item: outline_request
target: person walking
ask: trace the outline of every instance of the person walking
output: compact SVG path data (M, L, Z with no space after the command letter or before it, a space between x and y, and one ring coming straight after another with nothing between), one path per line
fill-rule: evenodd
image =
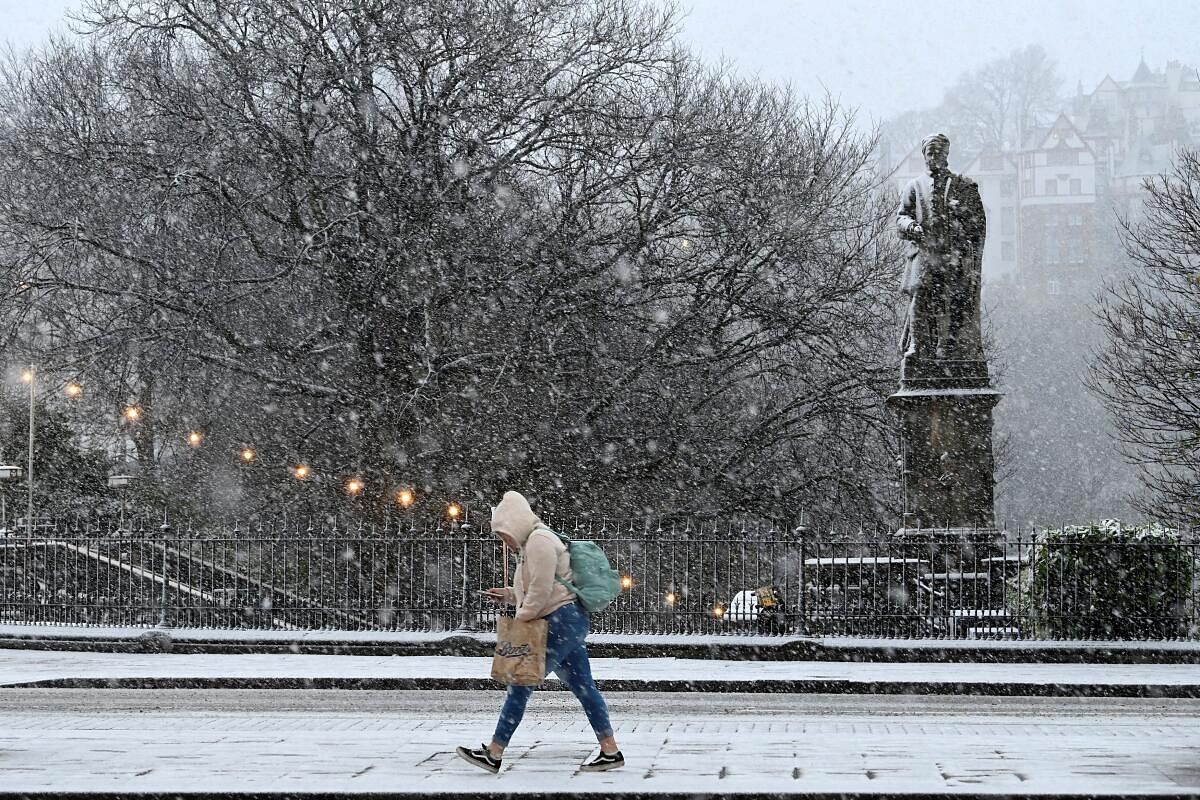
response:
M593 772L607 771L624 765L624 758L614 738L605 701L594 682L584 640L590 628L589 619L573 593L563 584L573 581L568 549L554 532L536 515L525 497L517 492L508 490L492 512L491 525L493 532L519 554L512 588L496 587L485 591L495 601L515 606L515 620L527 621L545 618L548 624L546 655L546 673L554 672L579 700L599 742L600 752L593 760L580 766L580 771ZM499 773L504 752L523 717L528 700L535 687L512 685L508 689L491 742L476 749L458 746L455 753L472 764L493 773Z

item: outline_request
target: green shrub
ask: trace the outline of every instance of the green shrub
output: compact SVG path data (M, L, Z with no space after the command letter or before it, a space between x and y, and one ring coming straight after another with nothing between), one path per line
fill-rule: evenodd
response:
M1195 567L1193 546L1187 545L1176 531L1157 525L1122 526L1119 522L1108 520L1092 527L1076 526L1042 531L1032 549L1028 566L1011 588L1010 605L1020 612L1022 627L1031 625L1036 636L1055 639L1139 639L1187 637Z

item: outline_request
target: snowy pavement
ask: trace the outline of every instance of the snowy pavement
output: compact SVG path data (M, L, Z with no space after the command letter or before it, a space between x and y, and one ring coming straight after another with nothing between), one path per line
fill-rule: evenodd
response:
M1059 687L1050 692L1135 693L1138 687L1151 687L1179 696L1200 696L1200 664L1035 664L918 662L740 661L664 658L595 658L592 669L600 684L611 689L766 691L864 691L887 692L1041 693L1045 687ZM176 684L193 679L207 685L252 686L293 686L311 680L326 686L393 688L468 688L489 686L490 659L477 657L304 655L298 654L160 654L30 650L0 650L0 687L75 681L80 685L119 685L123 682Z
M1034 640L879 639L860 637L816 637L751 635L734 633L673 635L658 634L593 633L588 636L588 643L602 645L642 645L658 647L694 646L717 647L741 646L775 648L796 644L810 644L833 650L959 650L996 651L1097 650L1134 653L1148 651L1200 654L1200 640L1140 641L1099 640ZM56 624L24 624L0 623L0 639L103 640L136 640L149 634L163 634L180 643L213 642L240 643L329 643L399 645L441 643L463 637L485 643L495 643L494 633L463 631L382 631L197 628L161 628Z
M9 690L0 691L0 792L110 793L360 793L570 796L839 793L1173 795L1200 794L1200 701L1132 699L613 694L609 697L616 734L628 761L623 771L584 775L575 770L595 745L573 697L560 692L536 694L498 777L476 770L453 756L454 745L476 743L489 735L501 697L499 691L443 692L152 690Z

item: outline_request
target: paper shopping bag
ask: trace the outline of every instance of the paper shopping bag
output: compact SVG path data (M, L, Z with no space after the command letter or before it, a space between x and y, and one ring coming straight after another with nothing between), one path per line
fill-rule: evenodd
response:
M497 619L497 643L491 673L493 679L507 685L536 686L544 680L546 669L547 621L543 619L528 621L519 621L512 617L502 616Z

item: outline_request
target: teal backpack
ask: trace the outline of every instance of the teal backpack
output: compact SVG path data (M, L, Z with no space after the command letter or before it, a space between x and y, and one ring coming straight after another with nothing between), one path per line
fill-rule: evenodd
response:
M568 547L571 570L575 581L569 582L556 574L556 579L575 594L578 601L588 614L599 613L612 603L621 592L618 572L612 568L602 549L592 541L574 541L562 534L550 530Z

